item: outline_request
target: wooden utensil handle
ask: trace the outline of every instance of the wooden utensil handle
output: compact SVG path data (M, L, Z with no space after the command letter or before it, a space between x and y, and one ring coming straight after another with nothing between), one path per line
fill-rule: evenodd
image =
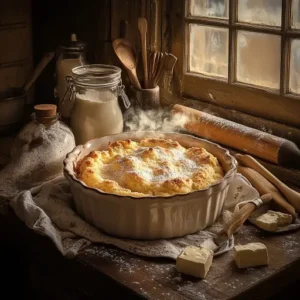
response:
M25 84L23 87L23 89L26 93L29 90L38 77L42 72L44 69L52 59L54 56L54 52L49 52L44 55L39 63L36 67L34 71L34 72L30 78Z
M226 235L229 236L236 232L244 223L248 218L252 212L256 210L259 207L266 204L272 200L272 194L267 194L263 195L260 197L261 203L260 205L253 204L255 203L250 202L246 204L238 211L234 213L231 219L228 223L224 225L224 229L223 230Z
M141 86L136 74L135 74L130 70L127 69L127 72L131 82L135 88L140 89L141 89Z
M237 171L247 178L249 181L253 186L260 194L260 195L268 193L272 193L273 199L273 200L285 213L289 213L290 214L295 218L297 215L295 210L294 207L289 204L280 193L277 188L273 185L265 178L253 169L239 165Z
M147 33L147 27L148 27L146 18L142 17L139 17L138 20L138 28L140 32L141 42L141 47L143 64L144 74L144 87L146 90L149 86L148 85L148 73L147 54L147 39L146 41Z
M142 56L144 72L144 88L148 89L147 88L149 87L148 82L148 70L147 55L146 36L144 36L141 32L141 36L142 52Z
M285 148L293 143L284 139L264 132L217 117L182 105L176 104L173 108L173 114L178 113L183 114L189 117L189 121L184 126L185 129L190 132L200 136L227 146L247 152L271 162L278 164L279 160L278 155L282 145ZM300 151L295 147L290 147L290 152L294 153L294 156L300 156ZM288 160L289 156L285 158Z
M282 182L270 172L262 165L255 159L251 156L250 155L246 155L236 154L235 157L237 158L238 162L243 164L245 166L252 168L273 184L277 187L295 209L299 212L300 212L300 194L290 188Z

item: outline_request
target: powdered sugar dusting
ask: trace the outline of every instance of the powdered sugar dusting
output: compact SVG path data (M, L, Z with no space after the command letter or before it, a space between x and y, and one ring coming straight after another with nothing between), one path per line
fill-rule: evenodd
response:
M140 177L149 182L163 182L163 181L180 177L185 178L190 178L195 171L199 169L201 165L185 156L184 148L180 149L165 149L156 145L155 147L151 148L154 156L159 159L158 160L153 167L149 161L145 162L143 159L143 155L149 150L149 147L141 147L134 151L130 154L113 162L121 166L117 171L112 171L111 164L105 165L102 175L105 179L110 179L118 182L123 173L130 173L134 172L140 176ZM130 161L131 165L124 163L125 160ZM159 172L155 173L153 168L158 168ZM165 163L161 168L160 163Z

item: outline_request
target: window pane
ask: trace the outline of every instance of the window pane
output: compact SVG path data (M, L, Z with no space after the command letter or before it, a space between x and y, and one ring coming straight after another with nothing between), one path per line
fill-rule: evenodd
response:
M193 16L211 17L215 18L219 18L228 19L228 0L190 0L190 14Z
M237 42L237 81L270 88L279 89L280 83L280 73L281 51L281 40L280 36L268 34L243 31L238 31Z
M282 0L239 0L238 5L238 21L250 23L261 24L275 26L281 26Z
M292 28L299 29L300 29L300 1L298 0L293 0L292 7Z
M189 64L189 71L194 72L200 73L208 75L218 76L226 78L228 77L228 29L221 28L208 26L204 26L195 24L189 24L190 35L190 39Z
M291 45L290 67L290 78L289 83L291 92L300 94L300 40L298 39L294 39L296 40L292 40Z

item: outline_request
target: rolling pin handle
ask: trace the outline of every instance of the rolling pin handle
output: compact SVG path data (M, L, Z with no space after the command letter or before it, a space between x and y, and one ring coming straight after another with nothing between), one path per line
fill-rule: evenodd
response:
M281 146L278 151L278 164L289 168L299 169L300 167L300 151L296 144L290 141L285 141Z

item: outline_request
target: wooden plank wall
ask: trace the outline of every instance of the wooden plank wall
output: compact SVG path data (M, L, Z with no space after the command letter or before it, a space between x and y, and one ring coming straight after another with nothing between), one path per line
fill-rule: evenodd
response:
M0 91L3 91L10 87L21 87L27 79L32 71L33 62L32 49L32 42L31 5L31 0L1 0L0 3L0 80ZM33 94L31 93L28 98L29 103L33 101Z

